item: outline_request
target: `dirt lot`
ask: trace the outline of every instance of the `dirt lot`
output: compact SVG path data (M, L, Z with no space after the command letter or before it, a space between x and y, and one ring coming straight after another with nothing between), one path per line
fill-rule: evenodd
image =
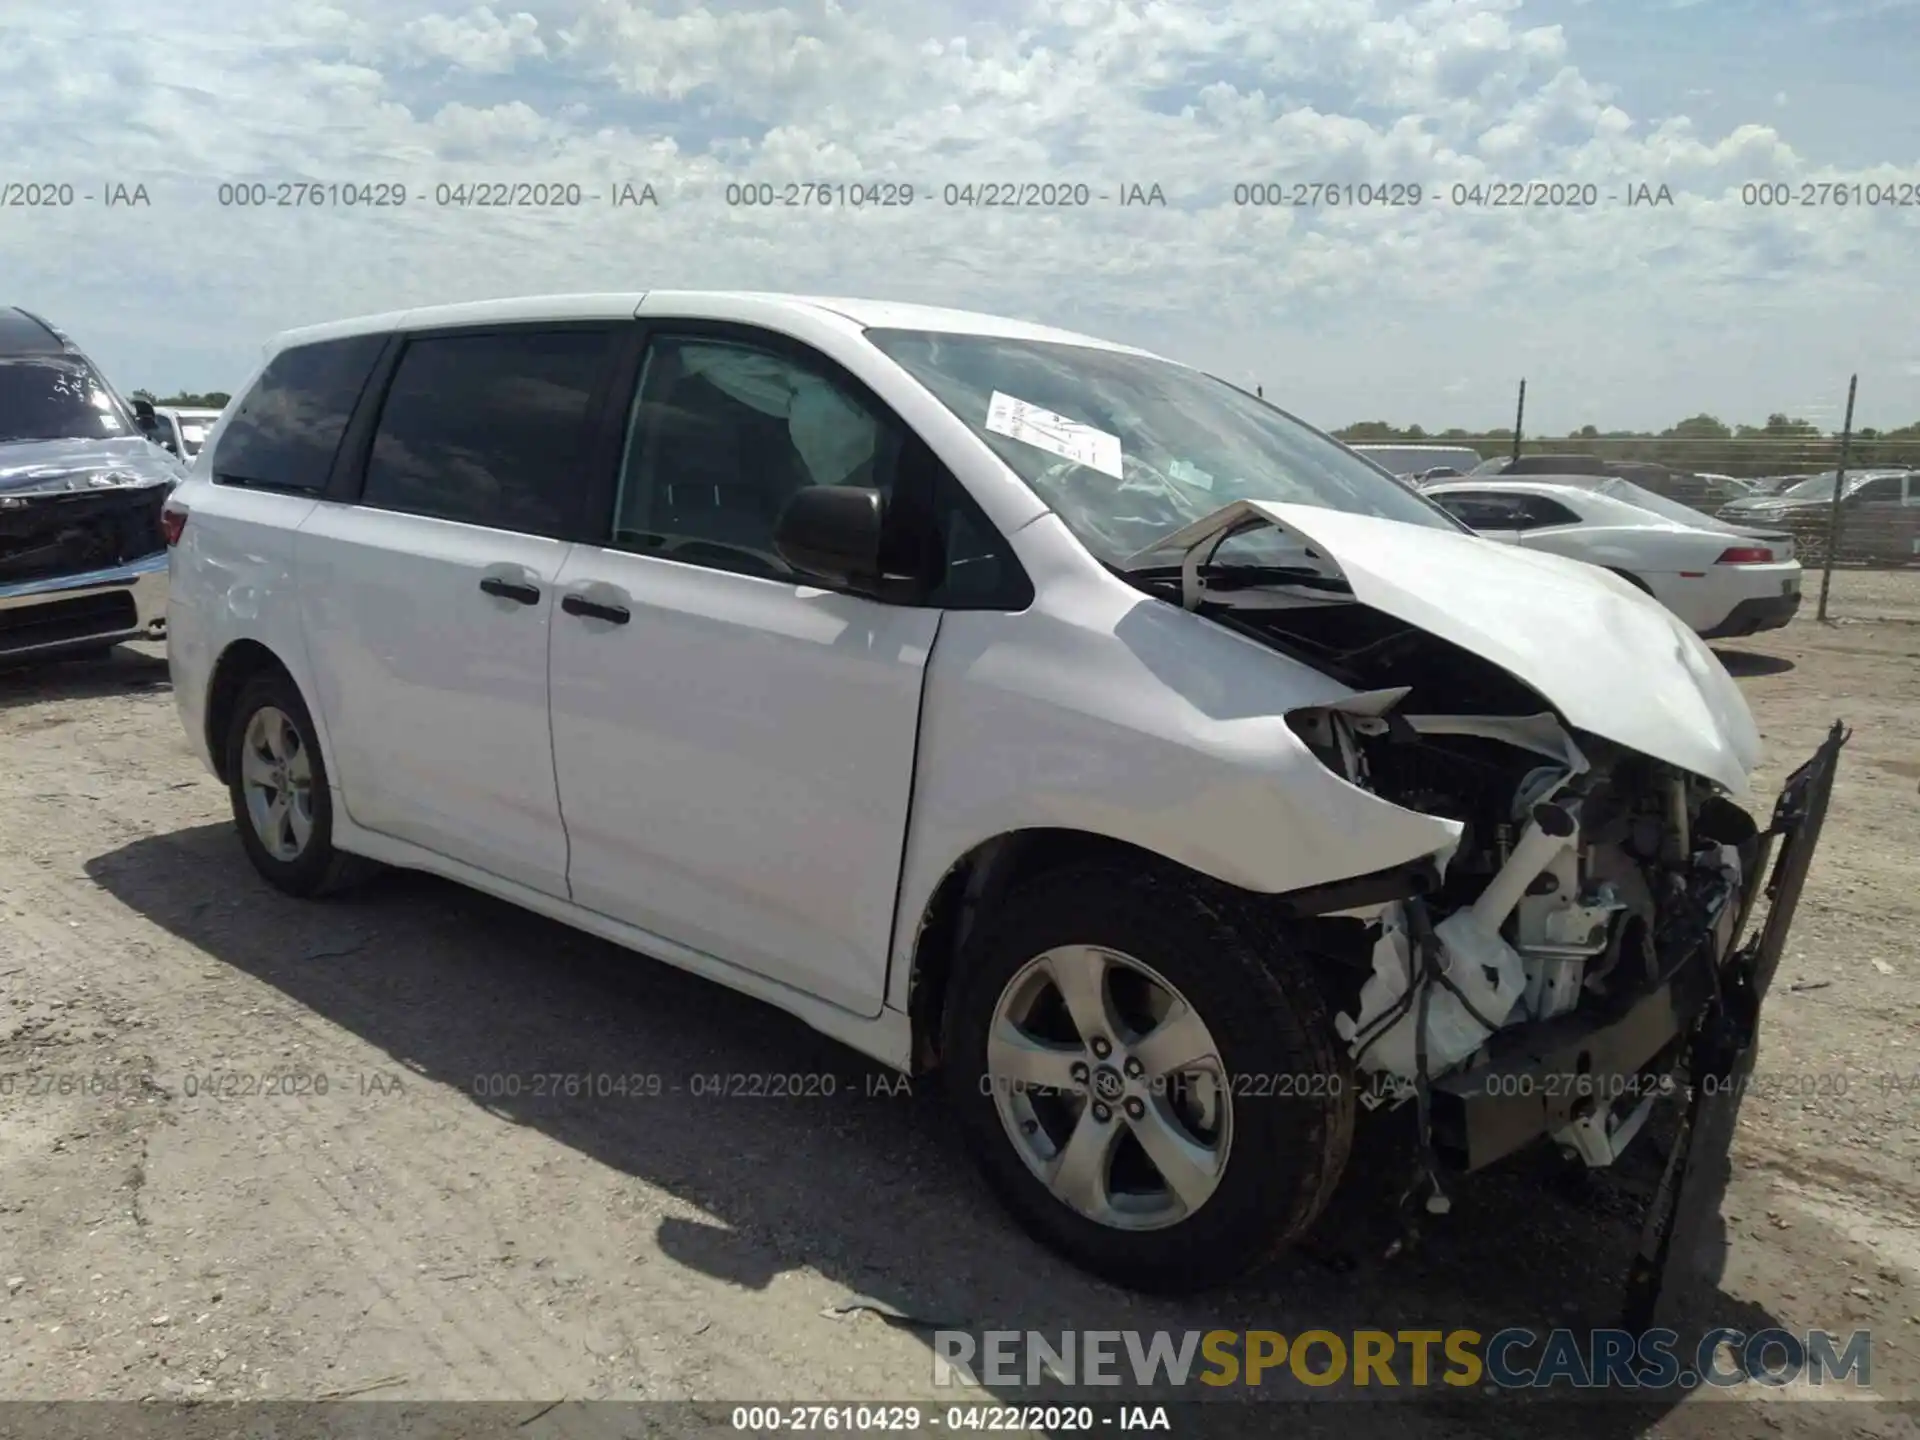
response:
M832 1308L866 1295L920 1320L989 1328L1270 1329L1609 1324L1630 1244L1633 1172L1605 1184L1551 1185L1526 1165L1460 1186L1451 1217L1410 1252L1390 1260L1376 1177L1356 1172L1319 1248L1238 1291L1188 1302L1143 1301L1089 1282L1015 1234L985 1197L930 1099L881 1094L879 1071L772 1010L434 879L392 874L347 901L303 905L255 879L228 825L226 795L188 754L156 649L0 678L0 1355L0 1398L808 1399L937 1398L925 1329ZM1724 653L1751 696L1770 747L1766 794L1840 715L1856 728L1795 936L1769 1004L1757 1088L1746 1103L1724 1218L1732 1246L1714 1317L1727 1325L1874 1330L1873 1391L1920 1399L1920 864L1920 573L1837 577L1835 627L1806 622ZM1568 1406L1548 1429L1606 1435L1898 1435L1912 1417L1886 1405L1718 1404L1705 1394L1659 1412ZM1480 1400L1450 1409L1320 1406L1367 1433L1506 1434L1513 1407ZM690 1076L831 1071L833 1099L693 1099ZM680 1094L535 1098L537 1075L660 1075ZM291 1094L249 1093L255 1076L308 1076Z

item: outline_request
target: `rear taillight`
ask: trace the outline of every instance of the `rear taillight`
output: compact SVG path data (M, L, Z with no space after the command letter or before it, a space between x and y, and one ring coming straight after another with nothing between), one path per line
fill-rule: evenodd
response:
M1725 550L1717 559L1717 564L1749 564L1770 563L1774 560L1773 550L1763 547L1733 547Z
M168 506L162 509L160 516L160 527L166 544L170 547L177 545L183 533L189 513L184 509Z

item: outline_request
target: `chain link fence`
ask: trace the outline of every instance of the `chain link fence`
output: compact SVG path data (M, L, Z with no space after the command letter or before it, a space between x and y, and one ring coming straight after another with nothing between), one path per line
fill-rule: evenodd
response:
M1887 433L1851 429L1852 393L1842 392L1845 402L1809 406L1802 415L1773 414L1764 425L1725 425L1703 415L1658 435L1601 432L1591 426L1559 437L1525 433L1526 389L1523 382L1515 409L1516 429L1473 434L1456 430L1430 435L1400 431L1379 435L1384 426L1356 426L1341 434L1353 444L1471 447L1491 469L1517 474L1612 474L1700 512L1722 525L1792 535L1796 556L1806 570L1808 602L1825 597L1825 618L1910 619L1920 605L1920 422Z

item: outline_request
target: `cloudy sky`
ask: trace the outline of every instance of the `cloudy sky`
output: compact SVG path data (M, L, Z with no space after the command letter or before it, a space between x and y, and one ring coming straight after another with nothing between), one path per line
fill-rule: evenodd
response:
M1664 425L1699 410L1755 421L1778 409L1837 426L1849 372L1861 373L1859 424L1920 420L1920 0L886 0L797 0L782 6L683 0L317 0L6 0L0 7L0 185L72 185L72 205L0 207L0 300L37 309L74 334L124 389L232 389L273 331L359 312L538 291L730 287L909 298L1034 318L1146 346L1246 382L1323 426L1376 418L1437 427L1510 424L1516 379L1529 379L1529 431ZM400 205L225 205L299 180L404 193ZM577 184L582 203L543 210L456 203L475 183ZM1005 181L1086 186L1086 205L984 209L965 195ZM812 181L912 204L750 207L736 202ZM1592 208L1490 207L1497 186L1533 181L1592 188ZM1337 207L1310 203L1316 184L1364 187ZM107 206L114 185L145 185L148 205ZM612 205L624 183L658 204ZM1672 204L1629 205L1641 185Z

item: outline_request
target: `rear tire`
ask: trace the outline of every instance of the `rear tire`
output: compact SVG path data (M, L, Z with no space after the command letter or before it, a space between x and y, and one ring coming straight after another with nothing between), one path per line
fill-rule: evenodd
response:
M261 876L283 892L304 898L336 893L364 879L374 865L333 848L331 791L311 716L295 683L283 672L268 669L247 680L232 711L225 742L225 764L234 819L248 857Z
M945 1010L943 1071L949 1100L989 1185L1029 1233L1084 1268L1126 1288L1167 1293L1191 1292L1231 1282L1261 1267L1306 1233L1325 1207L1344 1168L1353 1136L1356 1090L1318 984L1281 934L1261 925L1235 896L1200 879L1150 868L1098 863L1052 871L1016 891L959 960Z

